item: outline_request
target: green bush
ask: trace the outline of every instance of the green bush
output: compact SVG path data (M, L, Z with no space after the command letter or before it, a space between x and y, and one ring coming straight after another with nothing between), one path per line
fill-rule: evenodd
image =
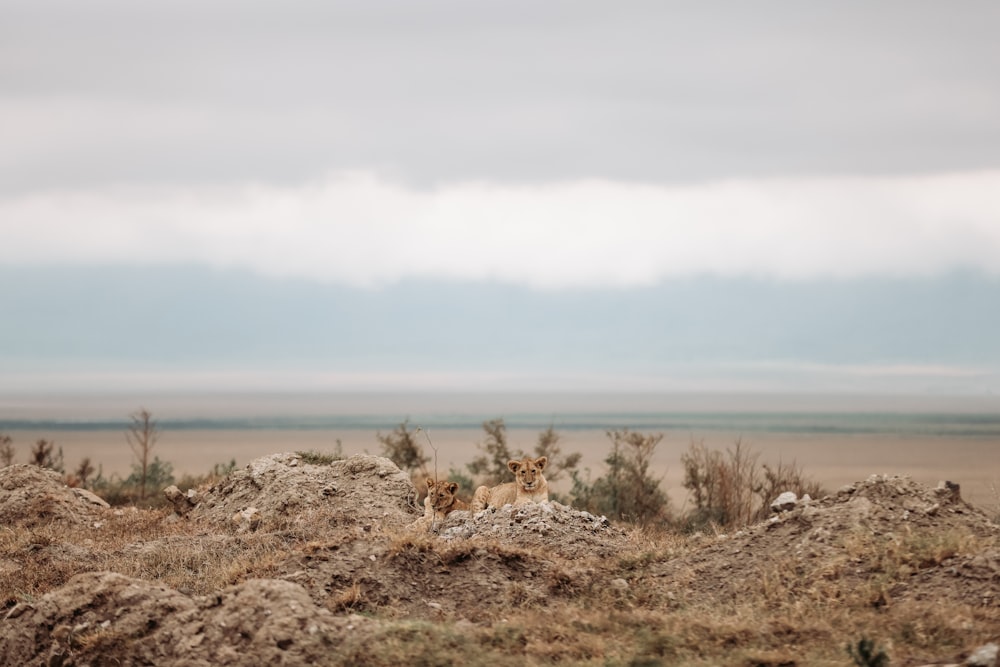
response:
M656 447L663 438L663 434L644 434L625 429L606 432L613 446L605 461L608 467L607 473L592 482L584 479L574 470L572 474L573 485L570 496L574 505L608 517L648 525L667 521L670 516L669 499L649 470Z
M507 466L508 461L517 458L521 458L525 455L521 450L513 451L508 445L504 420L502 418L483 422L482 427L486 433L486 439L477 446L484 452L467 464L467 468L472 476L479 479L483 485L492 486L509 480L510 472Z
M412 473L427 474L427 465L431 459L425 453L417 438L422 429L418 428L411 431L409 427L409 420L407 419L396 427L391 433L384 435L380 432L375 433L377 440L381 443L383 456L393 461L401 470Z

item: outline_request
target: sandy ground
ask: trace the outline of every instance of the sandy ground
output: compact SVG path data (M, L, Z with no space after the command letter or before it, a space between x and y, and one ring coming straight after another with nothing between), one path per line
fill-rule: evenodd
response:
M1000 443L996 438L874 435L807 435L757 433L743 436L743 442L760 455L759 463L794 462L830 490L877 473L908 475L921 483L933 485L943 478L961 483L963 498L986 508L1000 508ZM381 453L374 430L255 430L180 430L163 432L152 453L173 464L175 475L205 473L215 464L235 459L240 467L255 457L282 451L316 450L333 452L339 439L344 454ZM105 475L127 475L134 459L121 431L10 431L19 462L26 462L30 445L40 438L52 440L63 450L67 470L74 469L85 456L102 467ZM483 440L482 430L442 429L428 434L438 453L438 471L444 476L450 468L463 469L466 462L478 453L476 444ZM668 432L658 447L654 465L677 508L685 502L680 458L691 442L692 434ZM583 453L581 469L590 469L592 476L600 476L610 442L602 430L562 431L562 451ZM740 437L737 433L714 432L694 435L712 449L727 449ZM538 435L535 430L510 429L507 437L514 448L531 449Z

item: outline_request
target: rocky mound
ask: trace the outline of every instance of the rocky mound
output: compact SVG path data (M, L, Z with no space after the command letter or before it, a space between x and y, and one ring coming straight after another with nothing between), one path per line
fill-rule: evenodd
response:
M86 525L100 520L109 506L105 501L87 490L69 487L64 484L60 473L28 464L18 464L0 468L0 524L11 526L15 525L29 527L51 522L58 522L79 525Z
M362 455L322 464L307 463L300 454L282 453L255 459L242 470L236 471L204 492L172 497L175 507L191 518L239 528L277 527L321 521L334 524L397 525L412 521L418 513L415 503L416 493L411 481L392 461L381 457Z
M334 617L330 612L315 605L301 586L280 580L253 580L228 588L215 595L191 598L167 587L110 572L78 574L65 585L30 604L22 603L10 610L0 624L0 665L144 664L190 666L231 665L326 664L329 653L368 621L359 617Z
M542 605L571 596L592 577L593 569L586 563L573 566L540 550L495 543L478 545L471 541L450 544L425 536L408 535L386 540L360 539L350 542L318 544L294 555L279 567L276 576L301 584L310 592L316 604L336 611L381 612L412 618L435 619L444 617L459 618L480 622L492 619L514 606Z
M436 618L444 615L480 621L513 606L542 605L571 597L599 576L595 566L604 558L623 548L627 542L626 532L609 524L608 520L555 503L488 510L472 515L468 512L454 512L431 533L402 529L393 536L366 536L315 542L280 565L277 576L300 583L309 590L315 602L328 608L373 611L388 607L416 618Z
M547 548L566 558L586 556L606 556L615 553L626 541L625 531L611 525L607 518L576 510L556 502L538 504L532 503L516 507L511 505L474 514L466 511L454 511L434 528L442 540L463 540L478 537L493 539L516 545Z
M972 612L969 634L1000 613L1000 528L980 511L964 502L954 484L928 489L907 478L874 476L821 500L780 503L772 519L731 534L651 542L613 526L606 519L556 503L509 507L477 513L455 512L427 533L405 527L421 513L413 506L414 490L407 476L388 460L366 455L322 465L291 453L260 458L207 490L174 495L176 505L192 522L164 521L162 513L111 514L78 545L32 536L12 544L0 572L13 578L25 567L38 574L64 568L67 577L52 576L30 594L9 590L6 614L0 611L0 665L158 664L162 665L362 664L376 645L418 646L421 633L447 639L483 631L469 646L493 655L497 642L516 641L521 648L541 640L530 632L541 618L570 609L602 610L618 605L639 624L691 611L697 625L737 607L761 612L770 633L782 625L792 603L819 601L820 608L883 616L883 607L916 610L914 618L936 605ZM0 470L0 513L13 529L36 520L96 520L102 503L61 485L56 475L26 465ZM237 558L252 564L228 572L209 587L174 587L109 572L78 572L96 567L146 573L159 581L204 581L209 562L215 568ZM791 642L844 641L821 625L789 628ZM715 637L744 643L750 635L724 628ZM242 529L275 527L275 532L232 534L234 515ZM582 624L559 626L571 635L588 632ZM518 618L522 629L504 630L509 618ZM381 664L399 664L405 655L399 652ZM779 609L778 622L765 614L770 607ZM583 653L566 653L566 661L591 655ZM33 510L28 504L42 497L49 498Z
M746 597L749 582L766 582L776 590L793 580L806 581L827 596L838 596L846 591L871 590L871 605L878 606L904 599L946 599L981 606L1000 606L1000 552L975 548L976 557L962 556L962 552L977 544L997 544L1000 530L983 512L962 500L957 485L943 482L931 490L906 477L874 475L867 480L851 484L825 499L797 503L792 510L779 512L766 521L729 535L706 537L704 545L652 569L647 575L671 579L689 602L721 604Z

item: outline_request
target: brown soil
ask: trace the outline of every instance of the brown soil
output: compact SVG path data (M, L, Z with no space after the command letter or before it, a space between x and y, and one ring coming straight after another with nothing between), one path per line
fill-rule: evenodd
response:
M196 492L182 515L143 513L140 521L61 484L57 475L26 466L0 469L0 519L8 532L0 556L0 574L54 570L67 573L36 596L16 593L6 599L0 626L0 665L229 665L398 664L418 653L430 664L516 664L815 664L801 655L841 657L821 664L848 664L843 641L881 618L901 639L892 648L906 663L959 661L983 643L1000 637L1000 528L948 485L932 490L903 477L874 476L734 533L691 537L626 530L602 518L555 503L451 515L426 533L406 528L420 514L409 478L387 459L363 455L325 465L306 463L296 454L275 454L255 461L211 487ZM136 534L123 529L128 521L144 527ZM170 587L164 581L192 581Z
M85 489L66 487L59 473L27 464L19 464L0 468L0 525L29 527L49 522L56 522L77 525L99 522L105 516L109 507L107 502Z
M1000 606L1000 552L991 547L974 548L978 541L985 545L995 542L999 527L944 484L932 490L903 477L875 475L865 481L852 484L823 499L799 504L794 510L777 514L768 520L735 533L703 538L703 547L643 571L641 577L662 578L683 584L680 590L686 603L704 605L727 605L746 595L749 582L764 582L769 575L779 577L771 583L777 595L790 593L788 585L807 585L809 594L837 599L863 588L869 590L873 607L909 599L984 606ZM959 555L959 551L972 547L976 555Z

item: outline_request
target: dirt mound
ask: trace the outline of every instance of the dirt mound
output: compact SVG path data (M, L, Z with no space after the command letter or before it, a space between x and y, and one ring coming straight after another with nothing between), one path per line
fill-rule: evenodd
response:
M18 464L0 468L0 524L29 527L51 522L60 522L84 525L100 520L109 506L105 501L92 493L83 489L69 487L64 484L60 473L28 464Z
M671 579L688 603L722 604L746 596L748 582L760 583L774 594L806 582L812 588L807 592L836 598L850 591L868 590L874 607L905 599L947 600L982 606L1000 606L1000 553L983 553L976 545L996 543L1000 530L984 513L961 499L956 486L944 483L931 490L905 477L875 475L864 481L846 486L837 493L817 501L800 502L793 510L780 513L761 523L732 534L705 538L705 545L657 566L648 574ZM978 552L975 557L960 555L967 551Z
M766 521L728 535L692 536L623 531L603 518L556 503L510 507L478 513L455 512L427 533L406 528L421 513L411 505L414 491L407 476L386 459L364 456L321 465L289 453L259 459L207 490L176 496L188 504L185 521L155 511L114 512L77 530L39 530L14 524L0 547L0 582L6 607L0 611L0 665L154 664L159 665L402 664L414 656L430 665L503 658L509 662L639 662L643 656L708 664L703 647L750 647L765 658L724 664L818 664L795 653L806 649L829 662L829 644L842 659L844 642L874 627L888 633L905 664L918 664L915 651L944 656L993 638L1000 613L1000 527L962 500L955 486L927 489L906 478L875 476L821 500L797 503ZM58 484L58 476L24 466L0 472L1 512L9 511L12 494L60 494L66 503L85 503L86 498ZM80 572L97 567L126 573ZM8 585L16 578L30 579L24 587Z
M478 543L474 540L443 541L431 536L408 533L392 539L359 539L349 542L316 543L285 561L276 576L302 584L309 591L317 604L335 611L377 612L391 609L393 615L432 619L448 616L482 622L513 606L545 605L554 600L567 598L589 584L594 575L594 560L570 563L543 549L522 547L514 543Z
M31 604L21 604L9 611L0 625L0 665L48 664L53 665L96 664L217 665L316 664L327 662L330 651L368 622L360 617L336 618L328 611L316 607L302 587L283 580L251 580L209 596L191 598L162 585L107 572L79 574L65 586L46 595Z
M478 621L515 606L544 606L555 600L565 599L593 583L598 574L596 564L627 545L627 534L605 519L554 502L488 510L475 514L463 511L453 512L430 533L403 531L391 539L362 538L349 541L317 543L303 553L295 555L280 568L282 577L304 584L318 604L334 609L373 611L388 607L416 618L435 618L448 615Z
M510 505L473 514L466 511L451 512L435 529L442 540L461 540L479 537L494 539L522 546L544 547L566 558L611 555L621 548L627 537L624 531L610 524L607 518L576 510L556 502L526 504L518 507Z
M190 518L241 528L270 528L321 521L337 524L397 525L412 521L418 513L415 503L416 492L408 476L387 458L364 455L322 464L306 462L300 454L282 453L255 459L243 469L232 473L223 480L193 498L194 506L187 514Z

